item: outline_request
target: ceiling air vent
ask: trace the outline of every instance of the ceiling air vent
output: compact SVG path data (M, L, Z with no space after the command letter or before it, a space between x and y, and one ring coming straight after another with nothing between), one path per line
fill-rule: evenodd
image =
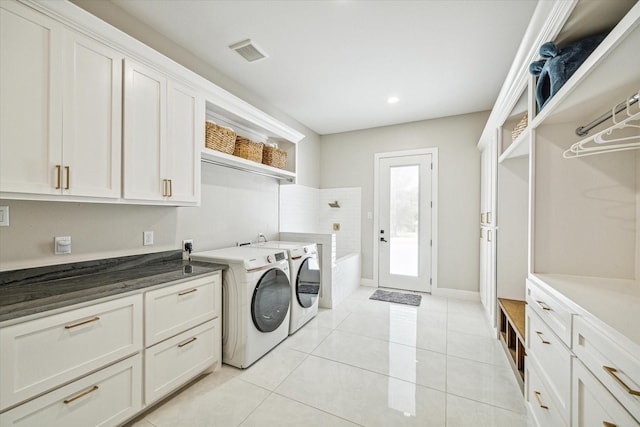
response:
M264 52L256 45L249 38L240 42L230 45L229 48L236 51L239 54L245 59L250 62L252 62L266 58L268 55Z

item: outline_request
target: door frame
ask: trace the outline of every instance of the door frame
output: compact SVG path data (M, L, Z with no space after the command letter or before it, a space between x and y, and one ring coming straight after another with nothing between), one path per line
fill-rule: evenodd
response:
M374 154L374 217L372 233L373 239L373 283L375 287L379 287L379 242L378 238L379 222L379 164L381 159L388 158L410 156L431 154L432 158L432 162L431 191L433 204L432 211L432 239L431 262L431 270L432 276L431 291L432 295L438 287L438 271L437 267L438 239L438 147L429 148L379 153Z

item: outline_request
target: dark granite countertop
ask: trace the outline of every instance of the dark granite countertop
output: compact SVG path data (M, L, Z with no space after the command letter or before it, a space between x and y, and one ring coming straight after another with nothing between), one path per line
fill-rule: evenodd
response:
M52 266L0 272L0 322L11 320L71 305L129 292L188 278L193 278L224 269L224 265L210 263L181 261L181 251L169 251L152 254L138 255Z

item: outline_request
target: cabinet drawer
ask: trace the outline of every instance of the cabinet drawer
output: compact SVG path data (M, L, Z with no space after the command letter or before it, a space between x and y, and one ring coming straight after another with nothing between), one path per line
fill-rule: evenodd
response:
M571 348L571 331L572 313L568 307L555 297L544 290L534 282L527 280L527 302L529 306L533 308L540 317L567 346Z
M141 409L141 355L138 354L97 372L21 405L0 415L0 426L21 426L28 427L37 426L60 427L114 426L131 417Z
M549 390L558 404L558 411L568 425L570 420L571 398L571 363L572 355L562 342L528 305L526 311L527 319L527 337L528 355L536 359L541 369L540 375L544 376Z
M611 427L640 426L640 425L606 389L584 366L578 359L574 359L573 380L574 405L573 409L574 413L573 426L578 427L600 426Z
M149 348L145 350L145 403L148 404L156 400L182 385L202 372L208 367L221 360L221 319L217 318Z
M220 272L215 275L197 279L145 293L145 346L148 347L206 321L220 316L221 308L221 283Z
M142 299L140 294L70 311L0 329L0 378L0 402L1 410L7 408L134 353L142 349Z
M539 372L539 368L532 358L528 356L526 365L527 377L527 389L526 398L537 427L565 427L566 425L560 413L560 409L553 397L546 384L542 381L542 377Z
M611 393L636 419L640 420L640 353L627 351L608 337L605 333L584 317L577 316L574 325L574 345L573 350L578 357L593 374Z

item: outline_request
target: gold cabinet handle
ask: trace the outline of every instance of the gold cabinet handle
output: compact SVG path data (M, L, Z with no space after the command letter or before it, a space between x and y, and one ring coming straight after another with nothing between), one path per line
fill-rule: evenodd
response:
M545 344L551 344L551 342L547 341L543 338L543 333L540 331L535 331L535 332L538 336L544 345Z
M487 241L490 242L492 241L492 230L487 230Z
M163 179L163 192L162 196L165 197L167 196L167 179Z
M197 291L197 288L193 288L193 289L186 291L178 293L178 296L182 296L187 294L192 293Z
M96 384L93 387L71 398L64 400L64 404L68 404L78 399L91 393L95 391L99 388Z
M480 217L481 219L481 223L483 223L484 225L485 221L485 213L481 213Z
M616 424L605 421L603 421L603 426L606 427L617 427L617 425Z
M487 212L486 214L487 218L487 223L489 223L490 225L491 221L491 212Z
M168 197L172 197L173 196L172 191L172 179L170 179L168 180L169 184L169 192Z
M61 165L56 165L57 177L57 187L56 185L55 189L61 189L61 182L62 178L61 173Z
M66 183L65 190L71 189L70 188L70 166L65 166L66 178Z
M178 347L183 347L197 340L197 337L193 337L182 343L178 344Z
M481 226L480 231L480 237L482 240L483 236L483 229Z
M550 311L552 310L545 302L540 300L536 300L536 301L538 304L543 310Z
M94 318L78 322L73 324L67 325L66 324L65 329L70 329L86 324L97 321L101 318L97 316Z
M541 399L541 393L537 391L534 391L535 396L538 403L541 408L547 410L549 409L548 406L544 405Z
M626 384L616 375L617 369L612 367L607 366L603 366L603 368L609 375L613 377L615 381L619 383L628 393L636 396L640 396L640 391L632 389Z

